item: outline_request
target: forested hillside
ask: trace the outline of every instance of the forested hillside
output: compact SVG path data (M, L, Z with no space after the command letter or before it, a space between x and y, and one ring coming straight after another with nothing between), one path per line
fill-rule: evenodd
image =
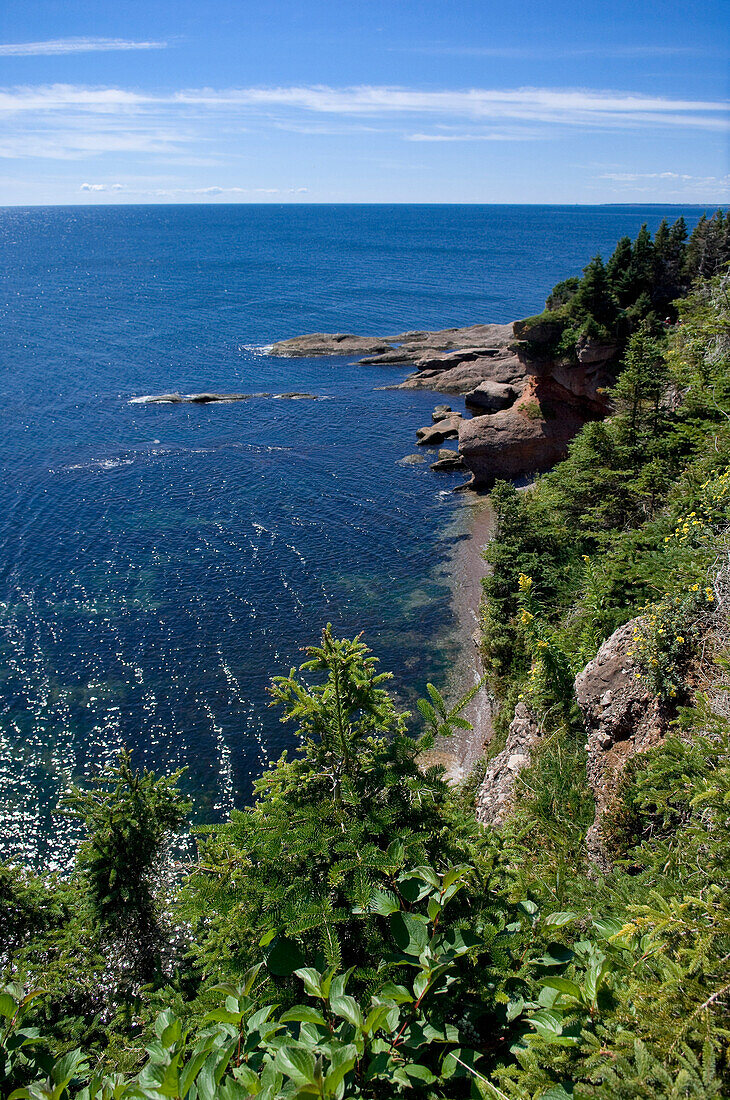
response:
M490 758L502 749L518 703L540 734L515 783L511 813L498 828L477 824L473 805L489 759L456 789L423 760L436 739L463 725L464 698L451 707L431 684L415 715L402 714L389 691L389 679L361 639L337 639L327 628L300 668L272 680L271 701L297 736L298 747L258 779L252 804L223 823L187 833L189 806L178 789L179 778L140 772L125 754L86 789L70 789L63 810L82 823L85 836L68 879L17 866L0 866L0 1076L4 1096L138 1098L415 1097L574 1100L717 1098L730 1094L730 907L726 891L730 860L730 296L730 220L719 213L701 222L688 241L682 222L620 242L608 265L592 260L582 277L556 286L540 319L526 322L523 337L549 321L552 342L567 354L583 339L615 340L621 367L608 419L585 426L564 462L523 491L499 482L491 495L498 518L483 601L483 656L499 711ZM598 866L585 842L597 808L588 776L585 715L578 706L574 681L615 631L631 620L631 670L665 724L656 745L627 759L602 821L603 862Z

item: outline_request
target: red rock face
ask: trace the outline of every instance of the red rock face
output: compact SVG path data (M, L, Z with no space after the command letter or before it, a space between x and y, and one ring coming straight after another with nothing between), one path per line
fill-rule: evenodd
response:
M558 366L555 375L531 376L521 394L509 408L490 414L476 415L470 420L462 421L459 430L459 450L468 469L472 470L474 486L490 486L496 479L513 479L548 470L566 456L568 444L589 420L600 418L607 410L604 399L597 392L598 388L583 369ZM570 371L568 379L561 376ZM570 389L564 383L570 381Z

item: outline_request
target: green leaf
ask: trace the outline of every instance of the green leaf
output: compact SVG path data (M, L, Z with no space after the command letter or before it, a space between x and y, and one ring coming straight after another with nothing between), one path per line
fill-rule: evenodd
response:
M291 1022L306 1022L326 1026L326 1022L323 1014L313 1007L304 1005L297 1005L280 1016L279 1022L283 1024Z
M472 868L467 865L460 865L450 869L443 878L442 887L445 890L456 882L465 878L470 874Z
M538 959L534 960L535 963L544 967L551 967L564 966L568 964L574 956L574 952L565 946L559 943L550 943L547 948L545 955Z
M361 1028L363 1024L363 1016L360 1007L353 997L346 995L341 996L331 995L329 1000L330 1006L335 1015L340 1016L356 1027Z
M615 918L594 918L592 922L593 926L602 938L608 939L618 934L624 926L625 922Z
M427 1084L433 1084L437 1079L431 1071L427 1067L417 1064L409 1064L404 1067L405 1071L409 1078L416 1080L422 1081Z
M308 1084L313 1084L315 1080L315 1058L311 1052L300 1047L290 1046L284 1046L277 1051L274 1061L276 1068L288 1075L297 1085Z
M418 957L426 947L429 941L428 924L425 918L418 915L398 912L390 917L390 928L397 945L404 953Z
M315 968L300 968L295 971L296 976L300 978L304 984L306 990L310 995L321 999L325 999L322 984L322 976Z
M545 987L551 988L556 990L560 993L571 997L578 1002L581 1003L583 999L581 988L577 983L562 977L551 977L543 980L541 984Z
M570 911L560 911L549 914L545 917L545 924L549 926L562 926L574 920L578 919L578 914Z

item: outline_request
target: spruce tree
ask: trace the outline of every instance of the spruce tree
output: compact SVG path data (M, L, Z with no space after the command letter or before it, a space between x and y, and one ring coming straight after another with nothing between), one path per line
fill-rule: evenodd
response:
M630 276L632 256L632 242L628 236L624 236L619 240L606 268L609 283L619 305L623 308L630 303Z
M584 276L571 305L574 312L580 320L586 321L591 318L609 334L617 318L618 308L601 256L597 255L584 270Z
M121 752L116 763L106 768L92 780L89 789L72 788L63 803L71 813L83 821L87 835L79 850L77 864L88 892L88 899L104 944L113 946L124 955L135 976L143 980L150 980L159 969L163 936L159 921L158 899L163 878L165 850L170 838L184 823L190 804L179 792L177 785L181 772L158 778L151 772L134 770L127 750Z
M655 267L655 251L651 236L646 224L644 224L638 234L632 250L632 256L629 271L629 282L630 304L635 304L642 295L651 296L654 287Z

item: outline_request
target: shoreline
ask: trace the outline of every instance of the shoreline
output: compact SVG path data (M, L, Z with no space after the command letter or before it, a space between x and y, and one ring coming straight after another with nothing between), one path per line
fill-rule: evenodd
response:
M446 691L448 702L459 698L485 677L479 647L479 610L482 593L482 579L487 573L488 567L482 556L482 551L489 542L495 528L495 516L488 495L471 495L463 500L458 519L459 531L465 535L454 548L447 566L455 620L456 652ZM463 780L482 755L486 745L493 735L491 702L488 685L484 684L461 714L473 726L471 730L455 730L451 737L440 739L428 755L428 763L444 765L448 781L455 784Z

